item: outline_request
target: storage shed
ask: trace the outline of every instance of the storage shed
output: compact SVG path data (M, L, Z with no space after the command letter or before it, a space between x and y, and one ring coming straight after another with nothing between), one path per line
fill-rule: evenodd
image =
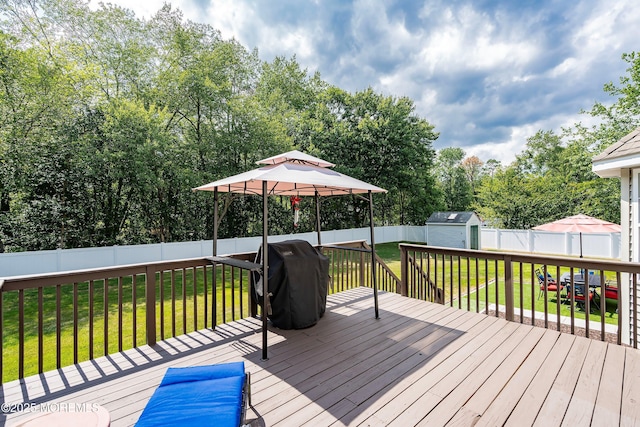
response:
M481 249L480 233L481 219L473 212L434 212L429 218L426 223L426 241L428 245L433 246L467 249Z

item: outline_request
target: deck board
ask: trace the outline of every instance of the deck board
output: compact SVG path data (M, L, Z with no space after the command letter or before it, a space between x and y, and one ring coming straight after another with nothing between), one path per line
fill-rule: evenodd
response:
M547 397L549 392L559 373L576 337L561 333L559 338L530 383L511 414L504 425L517 427L524 425L533 425L538 414Z
M477 345L469 345L465 346L466 351L456 352L436 369L431 371L421 382L424 388L428 387L427 391L403 413L388 425L393 426L402 426L421 421L424 416L419 417L420 413L427 415L432 410L439 405L448 394L455 389L458 383L469 375L482 363L492 356L496 348L496 342L505 343L509 346L519 339L513 335L519 327L514 323L500 323L501 329L489 339Z
M371 289L359 288L329 296L325 315L316 326L307 329L286 331L275 329L269 331L269 360L261 360L261 322L257 319L247 318L162 341L152 347L146 346L6 384L2 388L2 398L5 403L34 402L44 404L100 404L108 410L114 427L133 425L168 367L198 365L243 360L252 377L252 406L247 415L254 426L338 426L347 425L384 426L447 425L451 426L492 425L632 425L640 423L640 351L608 344L412 299L380 291L380 319L374 319ZM12 425L34 415L27 413L16 413L0 419L0 425Z
M452 313L440 319L439 324L443 326L437 329L434 324L427 326L401 341L403 348L398 352L399 345L395 345L383 351L378 351L377 345L371 348L372 356L350 369L347 378L332 377L329 382L334 386L338 381L343 384L320 397L315 394L322 408L330 408L332 417L340 418L349 412L336 410L343 400L348 400L357 408L376 391L396 378L401 377L420 363L423 358L422 352L442 336L449 324L461 316L456 313ZM317 426L321 422L319 418L310 419L309 414L296 416L301 423L295 425L302 425L305 421Z
M342 423L347 424L358 425L368 419L374 425L378 425L375 420L383 420L387 424L405 410L418 396L423 386L419 380L440 363L468 342L475 336L471 333L467 333L448 345L446 340L437 341L444 350L435 346L431 348L431 354L424 354L430 360L421 369L404 376L398 376L383 388L375 390L364 410L352 411L340 419ZM453 325L456 330L470 332L487 328L487 335L491 332L496 319L487 317L480 319L469 312L457 319L461 323ZM377 406L373 403L377 401L381 402Z
M619 425L623 385L623 380L625 356L625 348L618 346L607 346L607 351L602 371L601 382L605 386L599 388L592 420L594 426L610 424L615 425Z
M598 384L601 378L607 347L605 343L593 340L590 344L589 349L585 358L575 389L572 394L562 425L569 427L575 425L583 425L590 424L591 422L596 401L598 390L593 384Z
M506 386L526 360L545 335L545 330L534 328L522 343L490 374L487 379L480 384L476 389L472 390L471 396L462 404L451 409L454 415L448 425L469 425L473 423L482 416L483 412L497 397L501 390ZM458 413L454 413L457 409Z
M446 378L438 383L430 392L438 396L441 400L432 402L433 410L418 423L419 426L428 426L442 421L448 422L453 415L489 377L506 358L517 348L522 345L524 340L531 331L518 328L503 341L503 345L487 350L492 351L485 357L470 357Z
M517 365L517 360L513 361L515 372L503 372L496 382L487 381L462 408L464 413L453 418L452 423L457 423L464 419L468 420L468 425L472 425L476 420L478 426L487 426L502 425L507 419L519 401L528 385L540 368L557 341L559 333L551 330L544 330L544 334L535 347L521 364Z
M491 376L507 359L518 359L521 352L528 352L535 344L539 338L537 331L523 329L519 328L499 347L489 356L475 367L471 373L465 372L460 372L459 377L451 376L447 378L447 382L453 382L455 386L446 388L446 396L442 396L443 393L435 392L443 398L432 411L417 424L421 426L427 426L443 422L449 422L458 409L464 405L469 399Z
M366 340L354 356L332 365L320 373L307 378L296 384L305 396L297 401L304 407L306 398L310 398L324 408L332 408L332 413L335 414L333 406L340 404L342 400L347 399L358 405L352 398L357 391L364 389L370 389L375 380L386 375L387 371L393 368L395 361L406 357L398 354L398 343L402 343L405 347L400 351L406 354L419 351L421 341L426 337L432 336L437 326L433 324L426 326L421 322L410 321L410 326L403 330L397 330L386 336L379 334L382 340ZM304 412L297 412L295 425L301 425L317 414L306 408ZM460 314L444 310L430 317L440 324L446 323L445 317L456 317ZM282 421L291 422L287 415L287 408L277 408L273 413L274 417L279 413Z
M625 356L624 377L623 382L620 426L635 426L640 425L640 356L638 352L627 348Z
M575 340L567 356L563 361L562 366L556 377L536 418L534 426L558 425L562 422L576 387L583 365L586 355L590 347L591 342L586 340Z
M496 321L489 323L488 321L493 319L488 318L478 324L480 327L477 334L471 334L466 335L469 339L459 347L453 346L448 347L428 362L424 370L427 372L411 384L399 395L397 400L407 407L401 409L396 406L396 402L389 402L385 407L384 418L389 424L393 423L400 425L406 422L419 421L426 413L424 408L439 397L437 395L429 393L429 389L442 380L477 349L486 348L485 343L497 335L501 339L505 328L512 328L508 323ZM383 416L380 412L376 417Z

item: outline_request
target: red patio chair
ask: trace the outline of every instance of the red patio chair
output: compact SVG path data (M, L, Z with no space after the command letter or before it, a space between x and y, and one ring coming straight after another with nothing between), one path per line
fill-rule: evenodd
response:
M604 295L605 293L605 299L616 303L617 305L618 297L618 288L614 286L606 285L605 286L605 290Z
M586 306L586 297L584 289L584 285L578 285L574 284L575 291L573 297L575 302L578 307L584 310ZM595 290L589 289L589 293L588 295L590 307L590 311L594 309L594 308L599 309L599 306L594 298L596 294ZM567 298L571 299L572 292L571 285L567 285Z
M547 292L555 292L562 297L561 293L565 287L561 284L558 284L554 277L549 273L547 271L547 277L546 284ZM545 278L540 269L536 269L536 274L539 281L540 286L540 290L539 294L538 299L543 295L545 287Z

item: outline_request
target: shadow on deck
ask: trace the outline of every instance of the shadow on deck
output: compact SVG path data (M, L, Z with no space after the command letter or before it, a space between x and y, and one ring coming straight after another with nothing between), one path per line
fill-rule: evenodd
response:
M198 365L243 360L251 373L253 404L247 415L253 426L298 425L474 425L531 424L560 425L565 421L575 425L621 425L640 422L640 356L636 350L515 323L382 292L380 296L381 319L373 319L373 302L370 288L359 288L329 296L326 314L315 327L289 331L269 328L269 361L261 360L261 331L258 319L248 318L163 341L152 347L146 346L6 384L2 388L2 399L9 408L34 405L21 412L8 414L1 422L11 425L34 415L33 411L71 407L85 403L102 405L109 411L113 426L133 425L168 367Z

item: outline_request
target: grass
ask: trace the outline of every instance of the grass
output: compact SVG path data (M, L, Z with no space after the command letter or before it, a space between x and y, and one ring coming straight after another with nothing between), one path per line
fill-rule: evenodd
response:
M401 262L400 257L399 242L392 242L390 243L376 244L376 253L394 273L397 277L401 277Z
M520 266L514 266L514 301L517 312L521 306L526 310L531 310L540 312L544 312L544 307L545 299L544 292L540 293L540 286L537 280L534 278L533 291L533 297L531 291L532 287L531 280L531 265L523 264L522 269L523 282L520 281ZM558 314L565 317L571 317L571 303L569 299L565 298L560 298L560 305L558 302L556 293L547 291L547 305L549 314ZM616 325L618 324L618 317L615 304L608 303L604 308L605 323ZM593 307L589 316L590 321L597 322L601 321L601 309ZM574 316L578 319L586 319L586 314L584 309L574 305ZM489 283L490 304L496 303L495 292L495 283ZM499 295L497 300L499 305L504 305L505 301L504 288L501 288L499 283ZM560 275L569 271L569 268L560 268ZM473 295L468 296L473 300L477 297ZM611 277L604 276L609 280ZM553 276L557 276L554 271ZM535 269L540 266L534 266ZM598 293L602 292L598 289Z

